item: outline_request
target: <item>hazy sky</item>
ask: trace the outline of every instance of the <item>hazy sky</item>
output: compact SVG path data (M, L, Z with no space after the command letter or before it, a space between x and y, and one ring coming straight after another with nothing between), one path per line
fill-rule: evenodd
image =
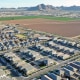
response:
M80 6L80 0L0 0L0 7L26 7L24 6L28 7L26 6L32 6L37 5L42 3L51 5L56 6L70 6L75 5Z

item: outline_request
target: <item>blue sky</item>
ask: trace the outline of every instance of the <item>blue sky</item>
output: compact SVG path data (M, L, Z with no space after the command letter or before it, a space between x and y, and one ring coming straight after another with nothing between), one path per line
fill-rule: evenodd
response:
M51 5L56 6L70 6L75 5L80 6L80 0L0 0L0 7L26 7L24 6L28 7L26 6L32 6L37 5L42 3Z

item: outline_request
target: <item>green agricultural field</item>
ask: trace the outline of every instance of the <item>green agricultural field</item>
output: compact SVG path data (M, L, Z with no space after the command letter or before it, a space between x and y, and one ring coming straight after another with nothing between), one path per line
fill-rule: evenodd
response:
M13 17L0 17L0 21L10 20L14 20L27 19L31 19L40 18L53 20L63 21L67 21L80 20L80 18L74 18L64 17L60 17L48 16L15 16Z
M48 16L44 16L42 17L41 15L41 18L53 20L62 21L69 21L76 20L80 20L80 18L74 18L64 17L60 17Z

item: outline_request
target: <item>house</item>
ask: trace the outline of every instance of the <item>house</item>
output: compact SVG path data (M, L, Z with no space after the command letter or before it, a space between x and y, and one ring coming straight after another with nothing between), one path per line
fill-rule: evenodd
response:
M40 52L36 52L32 50L29 51L32 53L33 57L35 57L35 60L40 60L38 59L42 58L44 57L40 54L38 53Z
M8 45L6 46L8 50L13 48L12 47L11 45L10 45Z
M63 43L66 44L69 42L66 40L64 40Z
M5 35L6 38L9 38L9 34L7 32Z
M27 46L28 44L28 42L26 40L24 43L24 46Z
M30 61L34 61L35 60L35 56L36 55L32 54L32 52L26 49L27 50L24 49L20 51L20 57L21 57L26 60L30 62Z
M57 43L62 44L63 42L63 40L62 39L58 39L57 42Z
M23 42L20 42L20 46L23 47Z
M16 62L15 66L16 64L16 68L17 67L27 64L26 63L25 61L18 61L20 62Z
M39 35L41 34L35 33L33 37L36 38L41 36Z
M51 54L52 51L53 50L47 47L44 47L42 51L41 52L42 55L51 55L52 53Z
M56 70L53 72L57 75L62 77L63 75L64 77L64 71L62 70Z
M9 33L9 37L13 37L14 36L14 32L9 32L8 35Z
M53 41L57 41L58 37L54 37L53 40Z
M13 79L9 77L4 77L0 79L1 80L15 80L17 79Z
M77 70L77 69L69 65L68 65L64 67L74 72L78 71Z
M75 73L70 77L74 79L72 80L79 80L80 74Z
M7 53L3 56L8 60L13 64L14 63L16 63L22 60L19 58L19 57L12 53Z
M0 49L0 51L3 51L3 46L1 46Z
M59 52L58 51L57 57L63 56L64 54L65 53Z
M65 54L66 53L70 53L70 48L66 47L64 49Z
M80 44L76 44L77 48L80 48Z
M78 71L80 69L80 65L78 65L74 63L70 63L69 65L77 69Z
M71 80L78 80L80 79L73 77L75 76L71 76L70 79Z
M5 38L5 34L1 34L1 39L4 39Z
M44 36L40 36L42 37L38 37L38 40L43 41L50 40L51 38Z
M66 68L61 69L64 71L64 75L68 77L72 76L72 75L75 73Z
M80 65L80 62L78 61L73 62L78 65Z
M42 67L43 66L48 66L54 63L53 60L45 58L41 58L41 59L35 61L31 64L35 64L34 65Z
M7 47L5 46L4 45L3 50L7 50Z
M21 47L20 43L17 43L17 46L20 47Z
M23 74L28 75L34 72L36 72L37 69L28 63L26 64L21 65L20 71L21 70Z
M0 47L4 46L3 45L2 41L0 44Z
M48 73L47 75L54 80L61 80L61 77L53 73Z
M49 41L47 44L50 46L54 46L55 44L54 45L53 41Z
M37 51L42 51L44 47L41 45L36 45L32 46L32 50L33 49Z
M64 46L59 45L61 46L57 45L59 46L59 51L62 51L60 52L64 51Z
M17 29L14 29L14 33L19 33L21 32Z
M0 69L0 79L7 76L6 75L6 74L4 70Z
M15 45L14 41L9 41L9 45L13 47L12 48L16 47L16 43Z
M67 54L63 54L65 55L59 55L59 58L63 60L67 59L71 56Z
M76 44L76 42L72 42L72 46L75 46Z
M58 54L56 50L52 50L50 53L51 55L57 57Z
M25 75L26 73L26 75L31 73L37 70L36 69L36 68L31 65L30 64L25 62L26 61L22 61L18 56L15 55L17 54L7 53L4 55L7 59L8 57L8 61L10 59L12 65L16 66L15 67L20 69L20 71L22 71Z
M69 52L72 54L74 54L75 50L73 49L69 49Z
M60 49L58 45L55 45L54 48L55 50L59 51Z
M41 78L41 80L53 80L53 79L47 76L48 75L43 75Z

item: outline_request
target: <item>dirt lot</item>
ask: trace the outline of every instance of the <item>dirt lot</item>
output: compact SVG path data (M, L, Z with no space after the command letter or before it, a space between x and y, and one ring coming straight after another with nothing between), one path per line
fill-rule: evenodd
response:
M75 21L67 22L57 21L42 19L25 19L23 20L17 20L9 21L5 21L2 23L11 24L20 24L26 26L24 27L30 28L36 30L43 31L56 34L61 35L67 37L73 37L79 35L80 35L80 21Z

